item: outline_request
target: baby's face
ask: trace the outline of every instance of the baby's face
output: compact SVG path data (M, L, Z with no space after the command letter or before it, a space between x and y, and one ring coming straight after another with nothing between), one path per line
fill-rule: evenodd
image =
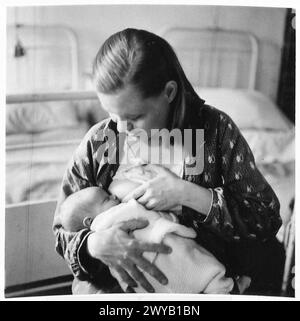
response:
M101 212L103 212L107 210L112 207L117 205L121 203L120 202L117 198L117 197L113 195L109 195L109 194L103 191L103 192L100 197L99 203L101 204Z
M96 195L95 193L92 197L93 206L92 204L92 210L89 214L91 215L84 216L83 220L82 221L84 227L90 227L95 217L99 216L97 215L104 212L112 207L116 206L116 205L120 204L120 202L116 196L108 194L106 191L102 190L97 190Z

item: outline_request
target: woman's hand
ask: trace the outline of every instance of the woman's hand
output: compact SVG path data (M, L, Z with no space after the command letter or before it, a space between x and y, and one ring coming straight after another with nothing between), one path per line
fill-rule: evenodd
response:
M146 243L137 241L133 236L129 235L129 232L146 227L148 225L148 221L142 220L132 220L118 224L117 224L108 229L92 233L88 237L87 244L88 254L95 258L100 260L105 264L117 272L125 283L132 287L136 287L138 282L147 292L154 292L153 286L149 283L140 269L148 273L161 283L165 285L168 281L164 274L153 264L146 260L142 255L144 251L167 254L171 253L171 249L167 246L163 244Z
M182 205L183 185L183 180L178 177L169 170L161 166L151 164L146 166L149 167L157 173L156 177L144 183L138 187L133 191L127 195L122 201L126 202L133 198L137 200L141 204L143 204L146 208L156 210L170 210L178 205Z

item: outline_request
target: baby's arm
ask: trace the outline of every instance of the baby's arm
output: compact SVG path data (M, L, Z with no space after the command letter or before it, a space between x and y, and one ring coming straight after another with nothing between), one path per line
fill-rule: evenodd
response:
M120 204L112 207L99 215L94 219L91 225L91 230L96 231L109 228L114 225L129 221L129 220L136 219L146 220L150 222L151 221L160 217L160 214L153 211L149 211L147 210L135 200L130 200L129 202ZM148 213L151 212L151 215Z

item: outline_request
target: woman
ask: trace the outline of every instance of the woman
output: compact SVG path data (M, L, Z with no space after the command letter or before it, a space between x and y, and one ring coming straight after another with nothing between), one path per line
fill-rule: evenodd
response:
M205 105L203 100L199 98L188 81L172 48L164 39L144 30L126 29L111 36L101 47L95 59L93 69L96 88L102 106L109 114L109 118L91 128L76 151L63 178L62 190L58 203L54 221L54 230L56 237L56 249L66 260L77 279L93 284L105 292L121 291L116 281L111 276L108 270L108 266L116 272L129 286L134 287L139 284L149 293L154 290L141 271L145 271L163 284L167 283L166 276L142 256L144 251L167 253L171 250L162 244L144 244L134 240L130 231L146 226L148 222L135 220L119 225L99 233L84 229L76 233L66 232L61 224L60 215L60 206L66 197L79 190L91 186L100 186L107 190L119 168L119 145L120 133L130 133L143 129L149 134L152 129L178 129L184 134L183 129L204 129L204 167L202 172L194 175L189 172L190 163L185 158L182 162L182 173L178 175L163 167L158 168L159 176L136 189L130 196L146 207L157 210L168 210L181 206L183 211L179 217L180 223L194 228L197 233L197 242L211 252L226 266L228 275L238 278L245 275L251 278L250 293L266 293L278 290L281 270L273 267L273 276L267 269L266 263L274 262L274 257L279 260L274 265L279 267L283 257L283 252L276 242L275 236L281 224L278 199L271 188L255 166L254 158L248 145L239 130L229 116L215 108ZM117 142L107 139L109 131L116 133ZM116 162L110 162L106 159L116 159Z

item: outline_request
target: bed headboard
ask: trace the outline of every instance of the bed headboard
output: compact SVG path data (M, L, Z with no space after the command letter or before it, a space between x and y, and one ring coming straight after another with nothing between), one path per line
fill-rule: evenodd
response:
M167 30L162 33L162 37L168 41L174 49L185 71L188 78L193 86L204 87L217 87L238 88L255 89L258 53L258 46L256 38L251 34L246 32L216 28L207 28L203 29L193 28L184 28L176 27Z
M60 25L50 25L50 26L17 24L7 26L7 92L10 94L43 91L75 90L78 89L78 79L79 75L78 68L78 48L76 36L70 28Z

